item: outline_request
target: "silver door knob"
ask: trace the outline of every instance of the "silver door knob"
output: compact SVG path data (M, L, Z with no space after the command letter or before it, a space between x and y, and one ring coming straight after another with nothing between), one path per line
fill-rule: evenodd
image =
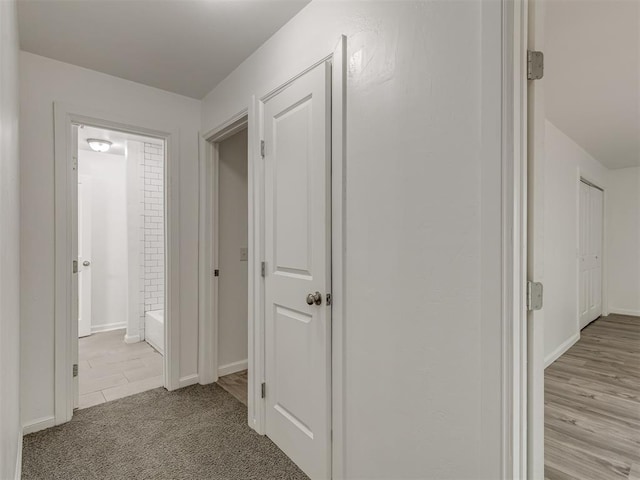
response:
M307 294L306 301L308 305L313 305L313 304L317 305L321 305L322 301L322 296L320 292L316 291L315 294L311 293Z
M87 267L90 266L90 262L85 260L84 262L83 260L83 266Z

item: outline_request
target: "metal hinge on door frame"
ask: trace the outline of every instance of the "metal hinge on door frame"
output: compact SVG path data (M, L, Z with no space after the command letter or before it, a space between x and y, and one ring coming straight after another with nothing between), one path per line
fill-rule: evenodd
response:
M214 269L213 275L215 276L213 277L219 277L220 273L219 269Z
M264 158L265 156L265 141L263 140L262 139L260 145L261 157Z
M73 364L72 369L72 375L73 377L77 377L78 375L78 364Z
M266 398L266 384L264 381L261 385L261 398Z
M264 262L261 262L261 275L262 277L266 277L266 262L262 261Z
M528 311L537 311L542 309L543 305L543 283L535 282L527 281L527 287L526 302Z
M538 51L529 50L527 53L527 80L538 80L543 78L544 74L544 55L542 51Z

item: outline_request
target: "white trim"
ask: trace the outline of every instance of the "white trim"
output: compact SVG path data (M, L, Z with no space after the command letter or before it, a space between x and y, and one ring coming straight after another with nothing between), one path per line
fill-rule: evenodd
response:
M245 109L232 117L232 118L201 136L200 143L200 160L199 165L200 175L199 216L199 333L199 383L208 384L217 381L219 374L217 351L218 339L218 279L212 275L218 264L218 187L219 143L240 131L248 128L248 111Z
M332 159L331 170L332 214L332 309L331 313L332 327L332 385L332 403L331 410L332 432L332 479L343 479L346 475L345 461L346 453L344 407L345 395L345 376L344 372L345 356L345 338L346 298L345 291L346 209L346 119L347 109L346 102L347 80L346 76L347 48L347 36L341 36L333 55L332 78L332 129L331 133Z
M577 332L556 348L552 353L545 357L545 369L553 363L575 344L580 338L580 332Z
M141 337L139 334L130 336L126 334L125 333L124 339L125 343L129 344L138 343L142 341Z
M92 326L91 327L91 334L106 332L115 330L124 329L126 330L127 322L122 322ZM127 343L132 343L131 341ZM126 339L126 334L125 337Z
M27 424L23 425L22 434L25 435L56 426L56 420L54 416L47 416L35 420Z
M635 316L640 317L640 310L625 309L614 307L610 307L608 313L610 314L614 314L631 316Z
M73 154L77 148L73 143L73 124L80 124L133 133L165 140L165 222L166 236L165 289L165 326L164 385L169 391L179 388L180 331L179 326L179 257L180 251L179 232L179 174L180 168L179 131L171 126L160 124L155 120L122 118L120 115L54 101L54 149L55 195L54 209L55 221L55 272L54 276L55 304L54 336L55 340L54 367L54 408L56 425L72 419L74 399L74 383L72 375L73 355L73 342L77 342L71 317L72 281L71 265L72 259L69 231L72 225L74 191L70 187Z
M15 476L15 480L20 480L22 476L21 474L22 470L22 461L23 439L24 434L23 431L19 431L18 436L17 446L18 446L16 455Z
M528 133L527 129L528 99L526 64L528 21L528 0L516 1L502 0L502 70L503 74L502 97L502 239L503 276L502 333L503 363L502 376L503 399L502 414L502 478L527 479L528 461L528 400L527 345L528 339L526 299L528 241L527 232Z
M193 385L199 383L199 374L195 373L197 374L193 374L183 377L179 378L177 389L182 388Z
M220 377L243 371L248 369L248 359L243 360L219 366L218 371L218 377Z

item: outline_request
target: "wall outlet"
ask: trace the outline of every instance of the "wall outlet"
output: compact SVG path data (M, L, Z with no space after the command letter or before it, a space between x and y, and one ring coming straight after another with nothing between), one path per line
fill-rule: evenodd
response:
M240 261L248 261L248 248L245 247L240 249Z

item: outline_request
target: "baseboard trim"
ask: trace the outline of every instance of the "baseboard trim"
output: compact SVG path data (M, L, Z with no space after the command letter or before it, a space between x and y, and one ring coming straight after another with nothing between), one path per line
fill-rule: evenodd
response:
M194 374L179 378L179 383L178 388L182 388L185 387L199 383L199 375L197 374Z
M15 473L15 480L21 480L22 457L23 437L23 433L21 430L18 434L18 446L16 462Z
M549 366L554 362L568 350L580 339L580 332L578 332L572 336L567 340L561 344L558 348L545 358L545 370Z
M640 310L632 310L616 308L609 308L609 314L615 314L640 317Z
M91 334L104 332L121 329L126 329L126 322L120 322L118 323L106 324L102 325L94 326L91 327Z
M124 339L125 343L130 344L137 343L141 342L141 338L140 335L136 335L128 336L130 335L125 335Z
M220 377L231 374L248 369L248 360L247 359L220 366L218 369L218 377Z
M32 433L49 428L55 426L55 416L50 416L48 417L43 417L27 424L23 425L22 433L25 435Z

